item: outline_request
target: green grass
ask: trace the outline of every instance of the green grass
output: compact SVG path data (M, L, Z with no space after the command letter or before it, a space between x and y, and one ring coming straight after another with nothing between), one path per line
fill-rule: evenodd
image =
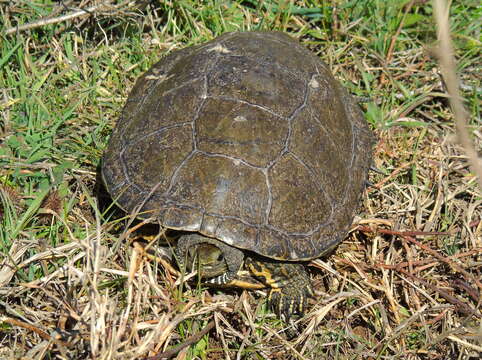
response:
M313 309L325 307L324 298L340 291L354 291L352 281L361 285L365 293L338 303L306 338L303 343L294 345L299 356L285 345L291 341L271 334L283 327L260 302L259 295L204 290L177 285L171 276L161 275L155 288L152 275L129 288L128 273L132 247L118 243L124 223L97 209L98 166L103 151L126 98L136 79L161 57L173 50L207 41L227 31L273 30L284 31L301 41L331 67L336 77L355 95L370 100L363 105L367 120L378 136L374 163L388 174L397 171L387 182L367 195L360 218L373 221L388 220L398 230L459 231L453 236L422 238L428 246L448 256L480 249L480 217L480 192L462 156L462 152L453 142L454 125L432 51L437 44L431 2L416 1L408 13L406 0L288 1L163 1L97 12L96 18L78 18L6 35L8 28L76 10L62 8L56 0L0 2L0 258L0 265L8 261L11 276L3 279L0 272L0 358L25 353L42 340L30 330L2 322L2 316L14 317L5 304L24 314L26 322L38 319L31 315L44 306L50 314L37 315L48 333L56 327L61 313L87 338L111 339L108 331L91 333L89 315L82 314L88 304L99 307L91 311L105 319L108 327L118 328L129 298L128 288L134 292L129 323L166 318L166 325L177 315L186 316L161 343L151 339L151 344L172 347L199 331L216 313L219 333L211 332L186 350L186 359L224 359L223 346L228 345L232 359L239 350L243 358L265 358L269 355L313 359L320 353L332 359L355 359L363 352L374 358L399 357L408 348L413 359L439 353L462 358L475 350L447 337L465 321L469 330L456 336L476 345L470 335L480 318L463 315L428 287L430 301L392 270L382 270L377 264L406 262L408 250L397 237L377 237L378 249L372 247L375 236L357 234L341 245L330 262L340 276L315 273L321 295ZM451 26L466 109L470 114L470 129L480 150L480 106L481 8L477 0L452 1ZM395 337L387 336L387 326L393 329L418 310L419 303L431 305L418 322L428 321L444 310L451 315L422 330L410 324ZM376 299L381 301L353 317L370 331L371 338L357 341L345 316ZM458 274L449 274L447 265L416 274L444 289ZM109 358L128 358L150 332L143 329ZM454 288L455 297L477 309L478 303L463 291ZM85 338L74 347L72 357L92 350ZM460 259L462 266L469 271L477 253ZM52 345L44 358L58 358L63 351ZM142 269L164 273L161 266L146 264ZM411 248L413 258L420 259L427 255L417 248ZM68 244L76 245L58 255L53 249ZM100 308L102 295L112 302L107 310ZM98 345L96 356L105 355L108 347ZM46 286L45 293L25 283ZM247 342L240 347L242 330L247 334ZM382 181L384 176L374 174L372 182ZM392 308L395 303L403 304L403 311ZM190 301L196 301L190 310L183 309ZM28 261L38 254L43 254L43 259ZM471 279L462 279L477 291ZM345 260L358 264L358 272ZM409 301L415 291L418 303ZM368 280L361 278L359 271L369 275ZM47 281L51 274L58 285ZM100 268L113 270L95 273ZM432 273L443 268L444 274Z

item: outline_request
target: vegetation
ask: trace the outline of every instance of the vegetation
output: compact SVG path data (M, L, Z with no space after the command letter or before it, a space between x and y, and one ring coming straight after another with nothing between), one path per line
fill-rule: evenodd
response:
M0 1L0 359L138 359L158 354L185 359L476 359L482 351L481 293L482 289L482 195L476 177L456 139L454 121L437 61L437 36L431 1L422 0L263 0L79 1L27 0ZM312 262L310 268L317 296L311 300L311 311L297 323L300 335L291 340L263 301L265 292L219 291L183 282L166 260L170 250L157 245L150 254L144 246L149 237L135 230L140 227L102 202L98 165L110 133L135 79L159 58L176 49L207 41L227 31L246 31L259 29L286 31L323 59L352 94L368 100L361 105L377 138L374 161L383 174L374 173L349 237L329 256ZM481 94L481 8L478 0L453 1L450 10L450 23L463 101L470 118L468 128L473 144L480 155L482 139L480 114Z

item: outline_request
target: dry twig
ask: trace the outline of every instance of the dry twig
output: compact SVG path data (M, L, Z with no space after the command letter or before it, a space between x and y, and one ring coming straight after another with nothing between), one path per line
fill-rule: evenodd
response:
M4 323L23 328L36 333L37 334L42 338L58 345L67 347L71 347L73 345L70 343L56 338L50 335L41 329L35 326L22 321L17 320L12 318L5 317L2 319L0 319Z
M76 18L92 16L97 12L101 11L110 10L110 11L119 9L125 6L129 1L125 1L117 5L113 5L108 1L83 9L80 9L76 11L57 17L49 18L44 18L25 24L9 28L5 32L6 36L18 32L33 29L47 25L59 23L74 19Z
M399 36L405 22L406 17L415 2L415 0L411 0L408 5L406 5L403 17L400 22L395 34L392 36L386 58L386 62L387 64L392 60L394 48L395 48L395 44ZM383 84L386 82L385 76L385 73L381 73L380 83Z

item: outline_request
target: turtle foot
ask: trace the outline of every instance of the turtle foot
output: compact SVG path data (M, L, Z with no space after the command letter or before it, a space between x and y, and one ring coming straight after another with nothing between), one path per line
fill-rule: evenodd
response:
M302 316L307 308L307 298L314 295L309 277L304 265L296 263L274 262L259 261L248 259L247 264L253 275L263 280L265 284L271 287L268 301L274 312L284 321L288 323L292 315L297 315Z

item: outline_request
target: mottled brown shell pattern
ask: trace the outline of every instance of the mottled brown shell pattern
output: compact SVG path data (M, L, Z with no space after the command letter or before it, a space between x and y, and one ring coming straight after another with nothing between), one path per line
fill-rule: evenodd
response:
M290 260L305 260L317 257L341 241L346 235L363 189L371 159L371 133L357 105L333 77L327 66L314 55L285 34L274 32L227 33L210 42L176 51L160 61L138 80L128 99L120 119L111 137L103 159L102 172L107 189L120 206L130 213L140 209L143 218L154 217L168 228L193 231L222 240L228 244L272 258Z

